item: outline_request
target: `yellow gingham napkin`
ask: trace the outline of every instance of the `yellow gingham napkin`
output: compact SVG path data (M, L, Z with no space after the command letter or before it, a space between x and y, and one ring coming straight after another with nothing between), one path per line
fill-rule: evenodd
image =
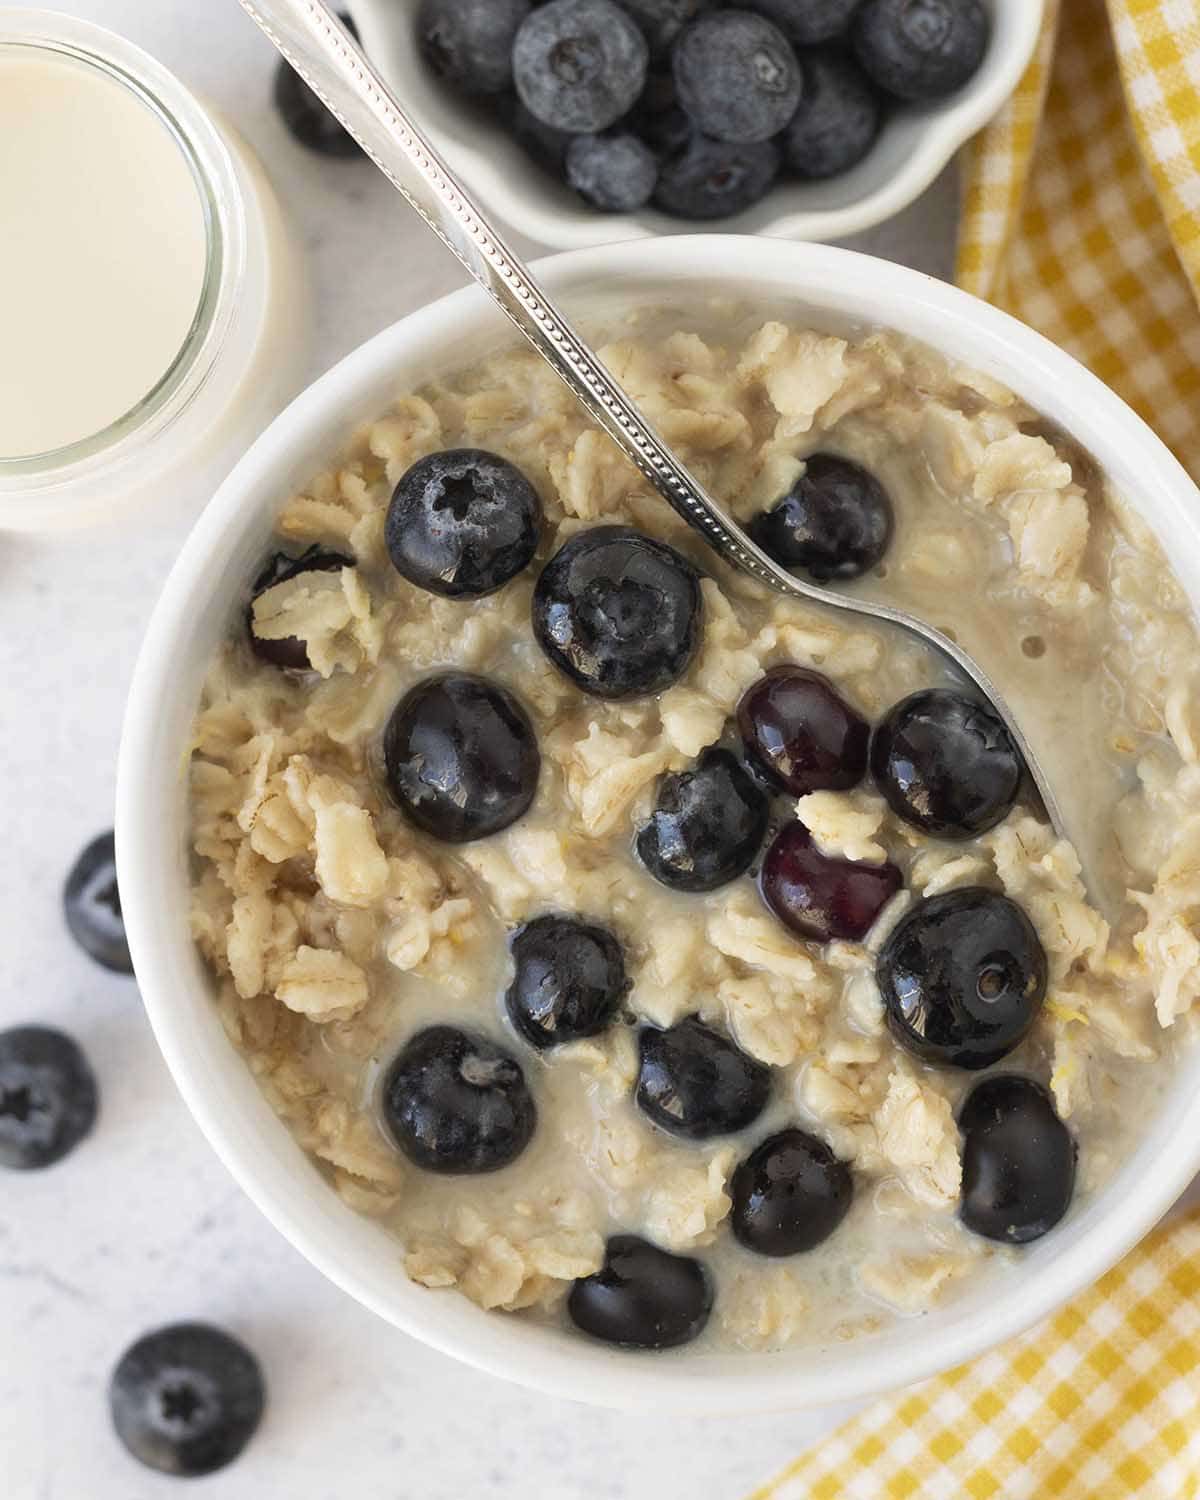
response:
M1050 0L1035 57L1010 103L966 151L957 279L964 287L1002 306L1082 359L1155 428L1200 482L1200 0ZM1158 1231L1103 1280L1056 1316L1002 1349L869 1408L797 1461L751 1500L1178 1500L1200 1498L1200 1213Z

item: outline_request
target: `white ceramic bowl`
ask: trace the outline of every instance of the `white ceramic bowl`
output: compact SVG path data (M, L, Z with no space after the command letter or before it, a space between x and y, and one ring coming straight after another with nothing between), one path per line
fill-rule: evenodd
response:
M981 68L962 90L937 104L896 108L867 158L848 173L826 182L783 181L753 209L715 224L692 225L649 208L629 215L602 214L588 208L576 195L537 166L494 120L449 92L425 67L415 47L413 21L417 0L345 0L358 25L365 50L482 206L537 242L559 250L595 246L647 235L720 232L751 233L803 240L828 240L860 232L900 212L932 182L957 149L995 114L1014 89L1033 53L1045 0L985 0L994 20L990 45Z
M1161 1216L1200 1166L1200 1051L1185 1063L1146 1122L1142 1144L1109 1186L1043 1240L1021 1252L1018 1269L982 1279L940 1309L857 1342L760 1356L683 1351L656 1357L622 1352L515 1317L484 1313L458 1294L425 1290L406 1279L396 1241L343 1204L274 1115L217 1020L210 981L189 939L185 781L188 738L206 664L222 638L237 626L247 589L268 545L274 513L295 485L324 464L358 422L383 409L395 394L477 356L486 345L513 338L501 315L474 286L451 295L383 332L341 362L292 404L248 452L204 512L174 567L149 629L131 692L119 774L117 836L124 912L142 994L164 1055L197 1121L239 1182L285 1236L327 1276L383 1317L444 1353L551 1394L600 1404L665 1411L751 1412L860 1397L927 1376L1014 1335L1100 1275ZM551 258L538 272L577 314L648 304L700 302L718 289L834 331L886 325L916 337L1012 387L1082 442L1159 534L1191 599L1200 605L1200 495L1160 441L1114 394L1065 354L1016 321L959 291L913 271L841 250L754 238L688 237L629 244Z

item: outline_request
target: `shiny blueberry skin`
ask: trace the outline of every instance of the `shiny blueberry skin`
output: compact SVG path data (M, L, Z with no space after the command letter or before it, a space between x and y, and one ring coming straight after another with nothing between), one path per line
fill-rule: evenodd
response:
M800 104L781 138L785 162L794 174L804 179L825 179L849 170L867 155L879 131L882 115L878 93L853 61L837 53L812 52L800 58L804 85ZM883 553L875 546L863 546L860 537L853 539L853 553L862 571L875 565ZM797 542L796 533L780 518L781 544L791 549ZM834 550L845 561L852 549L844 545ZM890 505L887 509L890 534Z
M541 761L534 729L523 707L509 692L485 678L465 673L447 673L420 682L397 704L384 733L384 755L388 786L398 807L419 829L445 842L462 843L489 836L512 824L528 809L536 793Z
M861 65L881 88L904 101L924 101L942 98L956 91L974 75L983 59L988 44L989 22L981 0L866 0L856 15L852 34L854 50Z
M46 1026L24 1025L0 1031L0 1167L16 1170L34 1170L50 1166L68 1154L91 1132L98 1110L98 1091L94 1075L79 1045L66 1034Z
M237 1458L257 1429L265 1406L265 1386L259 1362L241 1343L219 1329L203 1323L180 1323L159 1329L140 1338L125 1352L112 1373L109 1389L110 1414L118 1436L130 1454L147 1467L176 1477L194 1477L216 1472Z
M673 44L684 27L710 6L712 0L617 0L621 7L629 13L641 29L646 39L652 59L661 59L668 55Z
M528 0L421 0L416 22L418 47L427 65L441 80L464 94L476 96L498 94L512 85L512 49L518 29L532 8Z
M252 586L251 607L247 619L251 649L259 659L286 670L309 671L311 667L306 642L295 636L274 640L261 639L253 632L252 607L254 600L271 588L307 572L336 572L355 565L354 558L314 544L299 556L293 558L283 552L272 554Z
M790 40L801 46L808 47L840 38L846 34L860 0L747 0L747 7L769 18Z
M385 541L392 564L405 579L428 591L448 598L479 598L497 590L523 570L536 553L542 517L541 501L529 480L510 462L485 450L466 448L437 452L420 459L403 474L394 489L385 524Z
M568 1297L567 1310L575 1326L596 1339L630 1349L663 1349L689 1343L702 1332L713 1306L713 1288L703 1264L693 1258L671 1254L634 1235L620 1234L608 1239L603 1267L593 1275L576 1280Z
M612 0L554 0L534 10L518 30L513 52L513 72L518 95L532 114L555 129L577 133L597 132L606 129L629 111L642 91L648 64L648 45L634 20Z
M544 1049L597 1034L608 1027L629 987L621 945L610 931L571 917L549 914L530 921L515 934L511 947L516 972L504 998L508 1015L519 1034L534 1047Z
M406 1156L421 1169L442 1175L470 1175L497 1171L512 1163L530 1142L537 1124L537 1110L519 1063L510 1054L484 1037L446 1025L432 1025L411 1037L385 1074L382 1096L382 1116L389 1133Z
M901 871L891 862L869 863L827 856L818 849L808 829L798 821L785 825L768 847L760 874L760 888L764 901L785 926L803 938L820 943L836 940L857 941L864 939L883 908L902 887Z
M683 219L698 222L719 219L741 213L765 197L778 175L781 153L773 142L739 144L716 141L694 134L684 149L668 157L662 164L653 202L663 211Z
M772 668L742 696L737 709L738 727L749 756L777 787L797 797L819 790L849 790L860 782L866 770L870 731L867 722L839 696L831 683L819 673L799 666L782 665Z
M970 838L987 831L1003 820L1016 800L1024 770L1022 757L1001 718L989 705L950 689L934 689L915 693L894 706L875 729L870 750L871 772L878 788L898 816L928 834L947 839Z
M646 1027L639 1034L639 1068L635 1093L636 1103L652 1122L670 1133L691 1140L703 1140L741 1130L752 1123L765 1107L770 1091L770 1071L765 1065L750 1057L726 1037L708 1027L693 1015L664 1030Z
M658 176L657 159L650 147L632 133L624 131L606 135L579 136L572 139L566 151L566 177L569 186L594 207L606 212L631 212L645 205L652 195Z
M113 972L130 975L133 969L126 936L116 872L114 834L110 831L97 837L85 847L68 874L63 891L63 910L69 932L78 945L95 961Z
M763 16L740 10L720 10L703 15L680 35L673 52L673 68L679 102L699 132L712 139L739 144L764 143L784 129L800 102L802 83L797 57L783 33Z
M807 457L805 472L772 509L755 518L749 529L753 540L774 560L787 568L801 570L818 582L852 580L876 567L888 549L893 529L893 509L885 489L866 469L836 455L818 453Z
M359 145L287 61L280 60L274 73L273 96L275 107L290 135L302 146L318 154L338 158L350 158L363 155ZM346 12L339 12L339 19L357 41L358 34L353 20Z
M734 1235L743 1246L764 1256L783 1257L810 1250L827 1239L838 1227L851 1207L854 1185L849 1167L836 1157L824 1141L798 1128L789 1128L765 1140L735 1168L730 1184L731 1222Z
M889 935L878 956L876 976L894 1037L903 1047L926 1062L979 1070L1000 1060L1021 1042L1037 1017L1047 989L1047 959L1035 931L1024 911L1009 899L991 890L969 886L924 899L909 910Z
M602 526L576 534L556 553L543 570L534 591L532 613L534 635L553 664L586 692L605 699L627 699L659 693L671 685L684 673L698 645L702 624L700 578L690 563L672 548L625 526Z
M960 1111L959 1123L963 1136L963 1173L960 1216L968 1229L991 1240L1022 1245L1042 1236L1064 1217L1072 1199L1078 1150L1071 1134L1057 1114L1050 1095L1040 1084L1018 1075L993 1075L977 1083Z
M731 752L711 747L702 752L692 769L665 776L660 783L654 812L637 834L636 849L641 862L654 878L672 889L690 892L710 891L731 881L750 867L761 848L769 820L769 801Z

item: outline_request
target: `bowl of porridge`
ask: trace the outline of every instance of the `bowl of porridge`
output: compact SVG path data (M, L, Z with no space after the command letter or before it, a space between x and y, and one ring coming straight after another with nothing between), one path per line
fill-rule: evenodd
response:
M129 937L149 1017L187 1103L230 1170L279 1229L331 1279L403 1330L476 1366L560 1396L677 1411L750 1411L859 1397L942 1370L1021 1330L1102 1273L1164 1213L1200 1165L1200 1060L1191 1044L1200 971L1200 661L1192 609L1200 598L1200 496L1150 429L1074 361L1001 313L919 273L834 249L711 236L582 251L543 262L539 271L604 348L605 358L710 490L788 566L924 614L1061 717L1083 770L1099 764L1121 789L1104 847L1126 897L1102 913L1088 899L1076 853L1049 828L1002 724L916 645L879 625L778 597L722 565L648 488L474 288L459 292L383 332L318 381L264 433L216 496L183 550L154 616L131 694L117 796L120 873Z

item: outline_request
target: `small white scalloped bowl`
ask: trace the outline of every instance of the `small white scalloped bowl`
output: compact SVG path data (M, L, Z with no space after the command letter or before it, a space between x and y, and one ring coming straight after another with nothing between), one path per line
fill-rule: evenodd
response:
M830 240L863 231L895 215L924 191L965 141L993 117L1012 92L1033 54L1045 0L984 0L993 17L989 49L978 72L962 90L935 105L896 107L869 155L848 173L825 182L782 180L763 201L744 213L716 223L692 225L649 208L627 216L598 213L529 159L525 151L490 116L449 92L426 68L413 41L416 0L346 0L360 31L364 49L481 206L511 227L554 249L574 249L659 234L747 233L802 240Z
M220 641L237 627L281 502L336 452L353 429L403 391L463 365L515 334L483 292L470 286L402 320L349 355L297 399L259 438L210 503L181 552L152 619L131 689L119 770L116 835L123 908L142 996L165 1058L197 1122L238 1181L285 1237L331 1280L411 1336L472 1365L552 1395L609 1406L673 1412L750 1413L861 1398L932 1375L1015 1335L1101 1275L1157 1221L1200 1169L1200 1048L1184 1059L1158 1098L1148 1082L1144 1136L1113 1180L1044 1239L1023 1250L1014 1266L987 1273L920 1319L901 1319L858 1341L754 1355L695 1348L652 1356L609 1348L563 1328L481 1310L456 1292L426 1290L406 1278L398 1241L345 1205L275 1115L217 1019L212 982L190 938L186 776L191 726L207 666ZM1015 389L1087 448L1166 544L1180 582L1200 606L1200 497L1184 471L1147 426L1091 374L1030 329L959 290L905 268L830 247L717 236L665 238L553 257L537 273L578 317L643 307L702 305L716 293L835 332L891 326Z

